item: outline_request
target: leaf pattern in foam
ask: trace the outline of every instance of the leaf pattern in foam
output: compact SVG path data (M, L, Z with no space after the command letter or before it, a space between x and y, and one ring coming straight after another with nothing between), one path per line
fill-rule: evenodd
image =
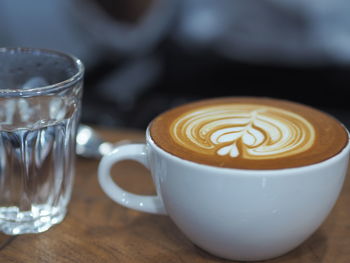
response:
M220 148L217 152L220 155L229 155L232 157L238 157L240 154L239 150L237 146L237 141L241 139L242 143L248 147L253 147L258 145L262 143L266 138L266 137L261 131L254 127L254 122L258 113L251 114L251 119L245 122L245 125L241 126L225 128L220 129L214 132L210 137L211 141L215 144L224 144L231 143L230 145L226 145Z
M219 105L202 109L183 116L177 120L173 126L173 131L174 139L183 146L199 153L212 154L217 154L221 156L240 157L250 159L266 159L286 156L298 153L309 149L313 143L315 138L315 132L311 124L301 116L292 112L277 108L261 105Z

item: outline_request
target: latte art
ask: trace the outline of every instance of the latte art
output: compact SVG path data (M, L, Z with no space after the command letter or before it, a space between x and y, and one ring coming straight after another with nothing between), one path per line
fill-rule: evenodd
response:
M311 123L301 116L292 112L278 108L263 105L253 104L230 104L226 105L218 105L195 109L193 111L184 113L175 120L170 127L170 134L175 142L192 151L207 155L226 156L233 158L241 158L254 160L263 159L274 159L298 154L308 150L313 144L315 140L315 131Z
M226 168L248 169L263 170L292 168L310 165L326 160L340 152L345 146L349 139L347 131L337 120L325 113L308 106L288 101L269 98L247 97L229 97L225 98L216 98L189 103L173 108L154 119L149 128L152 139L161 149L177 157L200 164Z

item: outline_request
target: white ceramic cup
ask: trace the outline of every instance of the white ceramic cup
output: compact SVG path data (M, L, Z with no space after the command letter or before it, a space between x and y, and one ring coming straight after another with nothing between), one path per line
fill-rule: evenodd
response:
M146 144L131 144L118 146L109 154L103 157L100 163L98 173L100 185L107 195L116 202L126 207L141 211L159 214L167 214L193 243L214 255L228 259L250 261L267 259L279 256L291 250L299 245L311 235L321 224L330 212L336 201L341 190L348 166L350 143L337 155L323 162L303 167L273 170L254 170L223 168L200 164L182 159L166 152L156 145L149 133L149 128L146 133ZM110 170L113 164L123 160L134 160L139 162L150 170L157 190L157 196L143 196L130 193L118 186L112 179L110 175Z

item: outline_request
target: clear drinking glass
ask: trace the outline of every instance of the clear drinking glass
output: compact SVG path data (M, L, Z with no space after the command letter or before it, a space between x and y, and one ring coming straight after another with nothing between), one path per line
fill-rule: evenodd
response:
M12 235L43 232L63 220L71 194L74 177L75 155L75 138L80 112L84 69L80 59L59 52L40 49L16 48L0 48L0 231Z

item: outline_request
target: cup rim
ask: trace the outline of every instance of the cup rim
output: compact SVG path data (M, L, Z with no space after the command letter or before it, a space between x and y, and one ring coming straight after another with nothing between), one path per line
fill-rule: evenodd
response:
M306 172L309 170L320 169L333 163L342 158L342 157L350 152L350 133L344 125L343 126L348 135L348 139L346 144L342 150L335 155L325 160L315 163L307 165L296 167L273 169L251 169L235 168L221 167L199 163L189 160L181 158L170 153L166 151L156 144L150 134L150 124L146 130L146 143L151 145L155 150L173 160L178 162L182 162L186 165L200 168L215 172L219 170L229 174L252 175L265 176L272 175L270 176L278 175L282 172L283 173L287 173L292 172L296 173L301 172Z
M23 47L0 47L0 53L21 53L44 54L53 54L57 56L62 57L72 62L77 71L74 75L60 82L53 84L27 89L26 90L20 89L0 89L0 97L29 97L47 94L52 93L56 93L62 90L66 89L80 81L83 77L85 69L82 61L73 55L59 51L50 49L39 48Z

